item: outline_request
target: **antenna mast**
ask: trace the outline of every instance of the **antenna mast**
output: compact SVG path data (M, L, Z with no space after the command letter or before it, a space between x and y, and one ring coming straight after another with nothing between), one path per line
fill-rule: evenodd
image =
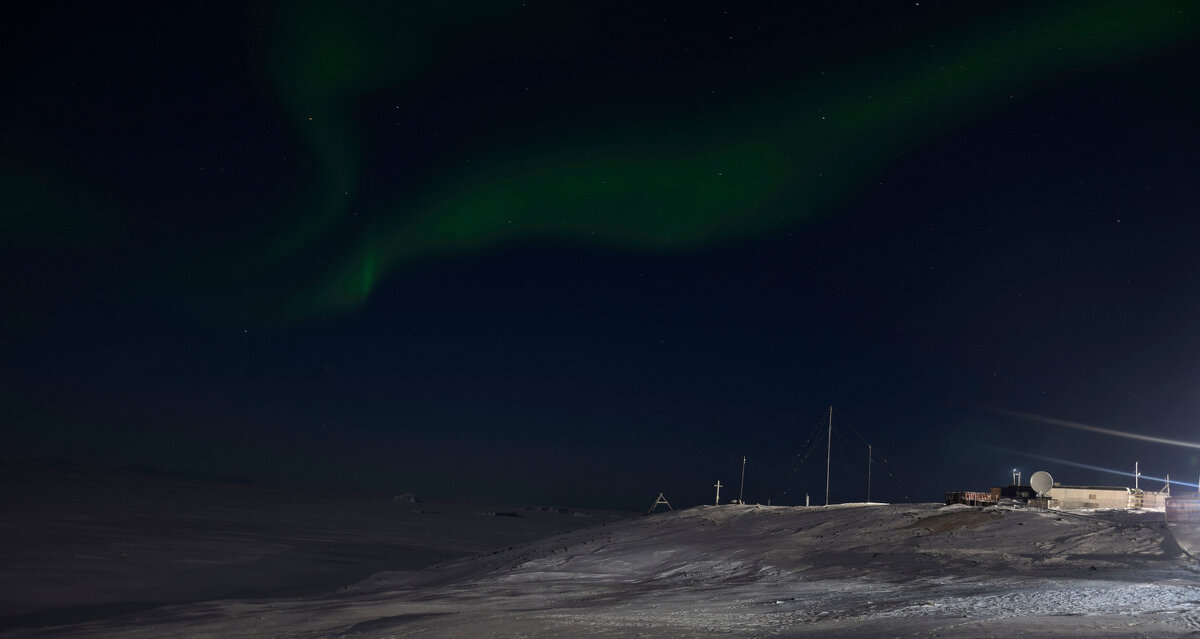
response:
M868 443L868 472L867 495L867 502L870 502L871 480L871 468L873 460L872 451L872 445Z
M831 448L832 424L832 414L833 408L831 404L829 408L829 414L827 448L827 470L826 483L825 506L829 505L830 472Z
M739 490L739 494L738 503L744 505L743 493L744 487L744 481L746 460L746 456L744 454L741 476L741 482Z

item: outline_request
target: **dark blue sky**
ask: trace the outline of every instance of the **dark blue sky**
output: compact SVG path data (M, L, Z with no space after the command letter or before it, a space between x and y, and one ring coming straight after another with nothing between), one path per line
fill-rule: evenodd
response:
M1048 470L1067 484L1122 484L1128 479L1071 463L1196 481L1195 450L1100 435L1013 416L1006 410L1168 438L1199 442L1198 164L1200 95L1191 76L1200 63L1194 7L1085 4L995 10L934 2L853 5L508 3L413 11L390 5L70 5L17 4L5 10L0 194L4 195L0 422L8 452L281 482L469 499L644 508L660 490L680 505L708 500L715 480L735 485L742 455L748 455L747 499L792 503L824 493L823 448L800 464L829 404L834 406L834 502L865 497L866 442L875 447L874 499L940 500L943 492L1002 484L1013 467ZM689 176L708 160L743 170L741 187ZM818 121L849 122L827 133Z

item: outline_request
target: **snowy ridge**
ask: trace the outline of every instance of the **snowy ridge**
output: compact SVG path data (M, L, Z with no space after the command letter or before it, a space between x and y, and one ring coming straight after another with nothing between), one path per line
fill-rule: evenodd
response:
M1163 636L1200 632L1200 582L1191 562L1166 535L1162 512L1068 514L1040 510L873 504L809 508L746 506L699 507L574 531L531 544L414 573L383 573L332 596L269 602L221 602L166 608L135 618L53 630L53 636L182 637L408 637L533 637L600 636L697 637L720 633L732 636Z

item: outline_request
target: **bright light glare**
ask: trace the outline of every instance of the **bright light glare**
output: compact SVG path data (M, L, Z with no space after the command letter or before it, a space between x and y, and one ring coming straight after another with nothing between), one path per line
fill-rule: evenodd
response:
M1133 478L1135 473L1092 465L1026 452L991 446L986 447L1000 452L1008 453L1074 467L1083 468ZM1165 478L1152 476L1141 473L1137 475L1142 479L1162 482L1166 482ZM1172 485L1200 488L1199 484L1172 480Z
M1126 438L1187 448L1200 449L1200 443L1156 437L1084 424L1048 417L1000 409L990 409L996 412L1032 421L1092 432Z

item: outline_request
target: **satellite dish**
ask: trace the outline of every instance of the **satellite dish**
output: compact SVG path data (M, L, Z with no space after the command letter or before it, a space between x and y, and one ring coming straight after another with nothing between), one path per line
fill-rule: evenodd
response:
M1039 496L1045 495L1053 486L1053 478L1048 472L1042 471L1036 471L1030 478L1030 485Z

